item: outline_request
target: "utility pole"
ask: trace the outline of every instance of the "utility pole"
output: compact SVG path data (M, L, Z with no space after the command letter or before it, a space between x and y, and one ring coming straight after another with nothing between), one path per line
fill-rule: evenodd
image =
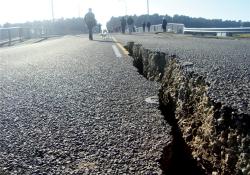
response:
M81 11L81 7L80 0L78 0L78 16L80 19Z
M55 20L54 15L54 5L53 0L51 0L51 5L52 15L52 19L54 23L54 18Z
M147 0L147 13L149 16L149 0Z
M125 6L125 14L127 17L127 4L126 0L124 0Z
M125 11L125 16L127 16L127 1L125 0L118 0L119 2L123 2L124 3Z
M80 3L78 6L78 16L80 19L80 13L81 15L80 8L81 10L80 5Z

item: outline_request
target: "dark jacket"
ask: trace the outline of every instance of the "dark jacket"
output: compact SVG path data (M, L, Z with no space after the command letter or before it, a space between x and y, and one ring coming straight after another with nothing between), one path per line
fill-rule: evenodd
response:
M124 17L121 19L121 26L124 27L126 26L126 21Z
M88 12L85 16L84 18L86 25L87 23L88 28L92 28L96 25L96 21L95 16L92 12Z
M132 17L129 17L127 20L127 24L130 25L132 25L134 23L134 19L133 21Z
M148 28L152 25L151 24L150 22L147 22L147 26Z
M162 24L162 28L165 29L166 29L167 23L166 19L163 19Z

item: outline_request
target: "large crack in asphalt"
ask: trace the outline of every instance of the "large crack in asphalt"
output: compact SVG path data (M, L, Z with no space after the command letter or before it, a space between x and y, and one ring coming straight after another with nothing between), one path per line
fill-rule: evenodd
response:
M171 130L171 134L173 138L173 142L165 146L162 151L162 154L159 160L160 167L162 170L163 174L170 175L193 174L202 175L206 173L197 165L197 161L193 159L190 148L188 146L185 142L182 136L181 130L178 126L175 116L176 105L170 95L169 97L169 103L166 105L159 100L159 105L158 107L165 119L172 128ZM139 74L140 74L144 77L149 80L154 80L158 81L162 80L164 68L158 69L159 72L155 72L151 74L158 74L157 80L148 76L148 70L145 70L145 66L143 63L144 56L151 57L163 58L165 61L165 53L161 52L153 52L147 49L147 55L143 55L140 53L135 56L135 54L139 52L133 50L141 47L141 44L135 45L133 41L127 44L129 45L124 46L129 52L129 56L133 57L133 66L137 68ZM172 59L176 57L176 55L171 55ZM162 67L164 67L166 63L162 62ZM158 99L161 92L161 89L159 90Z
M249 142L249 118L247 114L241 114L231 107L223 105L219 102L212 101L209 95L209 84L204 77L192 71L187 63L183 64L177 59L173 59L168 62L165 74L163 78L159 95L160 101L165 107L171 105L175 108L174 117L177 121L176 131L180 130L185 143L189 149L192 156L200 167L208 174L220 174L224 175L231 174L238 174L240 175L249 172L249 149L243 145Z
M211 82L201 74L195 70L195 66L192 62L188 62L176 55L171 55L160 51L144 48L141 44L137 44L133 42L128 42L126 47L133 59L133 65L137 68L139 73L149 80L153 81L157 81L161 83L161 87L158 94L160 103L159 108L166 120L172 127L172 132L173 142L164 148L160 161L159 161L164 174L204 174L223 175L234 174L241 175L250 173L250 156L249 152L250 134L250 119L249 115L240 109L235 108L220 101L219 98L212 97L213 91L210 86Z

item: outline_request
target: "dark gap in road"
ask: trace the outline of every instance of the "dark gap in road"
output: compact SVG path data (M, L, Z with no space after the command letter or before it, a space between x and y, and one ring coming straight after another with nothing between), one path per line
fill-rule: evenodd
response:
M170 101L168 106L164 105L160 100L159 107L158 107L168 124L171 125L172 129L171 134L173 137L173 142L169 144L168 143L162 151L162 154L158 161L163 172L163 175L204 175L206 174L202 168L198 166L197 161L193 159L190 148L188 146L185 142L182 136L181 130L178 126L177 121L175 117L175 113L176 105L169 95L169 98ZM137 68L138 72L144 77L147 79L149 79L144 75L143 70L143 58L138 56L135 58L133 53L133 49L134 43L130 42L131 43L124 47L129 51L130 55L133 59L133 66ZM158 93L161 93L160 89Z
M142 61L138 60L135 60L134 58L133 62L133 66L137 68L138 69L138 73L145 77L146 79L147 77L146 78L144 74L143 73L143 65Z
M171 99L169 96L170 103L166 106L160 102L159 108L161 111L165 119L172 127L171 133L173 137L173 144L172 142L171 147L170 149L168 144L165 148L164 148L162 156L159 162L164 175L184 175L182 174L189 175L205 175L205 173L202 169L202 168L197 166L197 161L192 158L191 151L187 144L185 142L182 136L182 134L175 118L175 104Z

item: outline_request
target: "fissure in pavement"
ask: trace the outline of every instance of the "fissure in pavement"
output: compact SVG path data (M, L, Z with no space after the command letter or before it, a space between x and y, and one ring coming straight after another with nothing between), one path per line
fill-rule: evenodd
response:
M162 150L162 154L159 160L160 166L164 174L172 175L183 174L183 173L188 174L199 174L201 175L206 173L202 169L197 166L197 162L192 158L190 150L186 144L183 138L180 130L177 124L177 120L175 118L175 110L176 106L175 106L174 102L171 102L167 105L165 105L159 101L159 108L166 121L171 125L172 129L171 133L173 137L173 142L165 146L166 147ZM139 44L134 46L134 42L129 42L125 47L133 58L133 65L137 68L139 73L147 79L152 80L161 81L164 73L164 67L166 63L165 58L166 53L160 52L155 52L148 50L144 50L144 54L142 54L142 45ZM157 63L151 65L149 62L150 56L153 60L157 60ZM175 58L175 54L170 57ZM160 68L156 68L156 67L160 65Z
M167 121L172 127L172 133L174 140L172 144L168 145L164 148L162 156L160 160L161 168L165 174L211 174L215 175L238 174L246 174L250 173L250 151L248 146L250 142L249 136L250 130L248 127L250 123L249 115L240 113L235 109L229 106L224 106L219 102L214 102L209 96L209 83L205 81L205 77L201 76L194 71L192 63L183 62L177 55L169 55L166 53L153 51L143 48L141 44L136 44L133 42L129 42L126 47L133 58L133 65L138 68L138 72L148 79L161 82L161 87L159 91L159 96L160 108Z

